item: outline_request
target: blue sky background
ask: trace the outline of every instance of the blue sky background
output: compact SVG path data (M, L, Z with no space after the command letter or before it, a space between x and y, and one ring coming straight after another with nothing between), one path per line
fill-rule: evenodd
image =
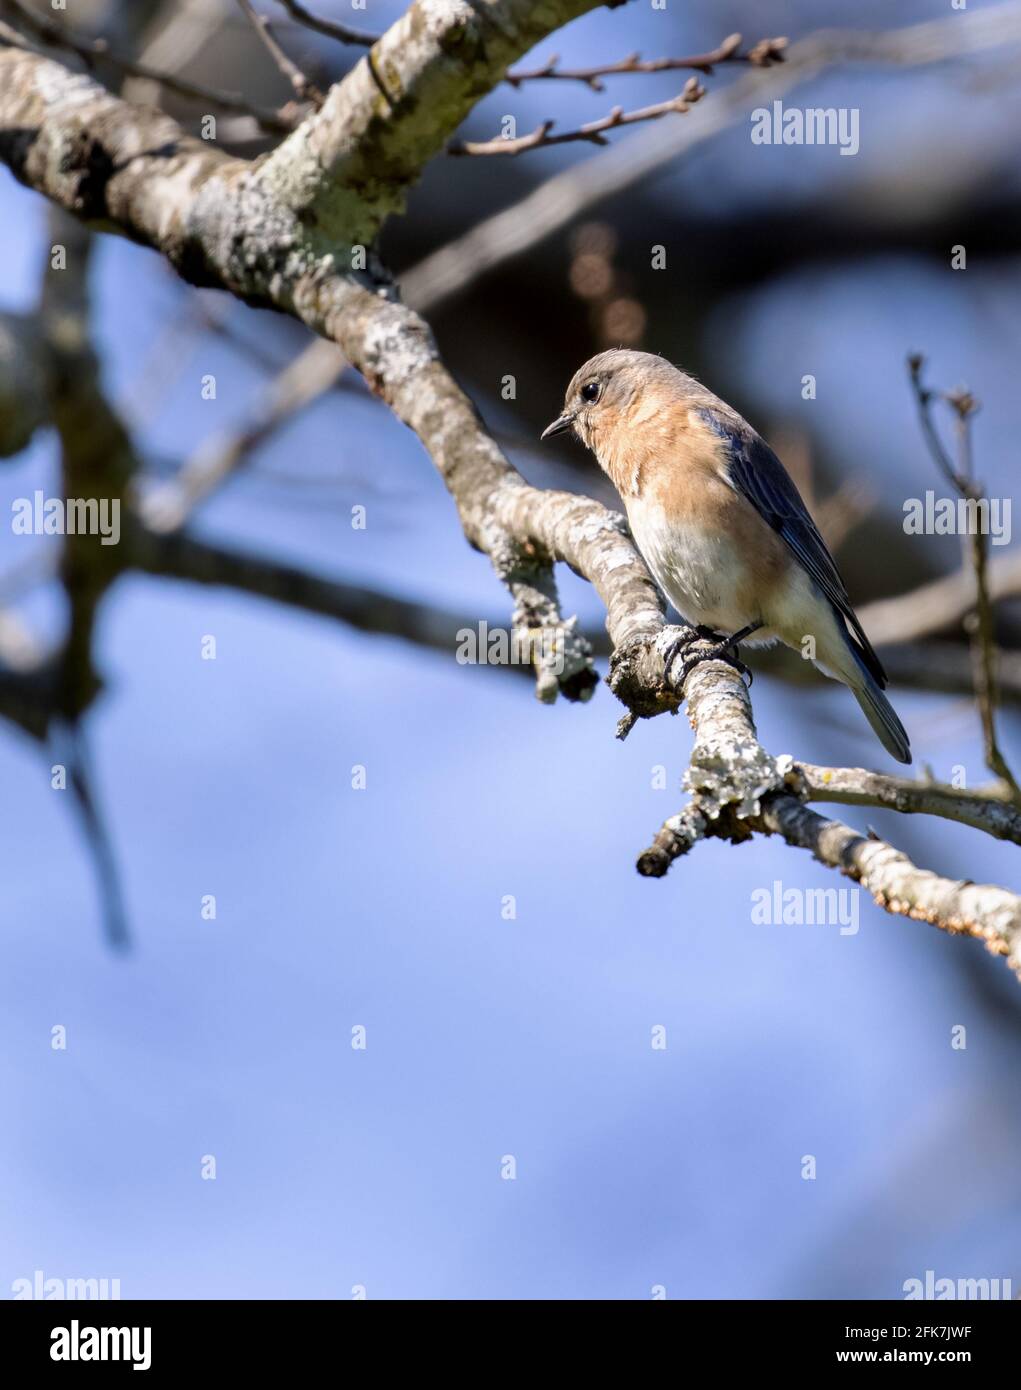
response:
M672 1297L897 1297L910 1277L1020 1277L1018 986L982 949L860 903L861 929L752 925L751 893L762 886L839 886L806 856L772 842L702 846L659 883L638 878L633 859L679 802L691 735L683 718L641 724L623 746L612 737L619 710L604 686L588 706L539 706L525 682L230 592L132 576L104 604L97 655L109 687L87 719L98 783L123 877L134 949L120 957L105 945L95 877L66 794L50 790L48 758L11 728L0 730L4 968L0 975L0 1294L18 1277L120 1277L123 1297L351 1297L500 1298L647 1298L658 1284ZM906 255L815 269L721 301L703 328L706 356L764 412L807 410L835 459L882 491L890 511L932 481L902 374L905 351L924 346L941 381L967 380L984 400L975 447L989 490L1009 495L1016 477L1018 261L971 266L963 276ZM358 386L307 411L195 520L199 533L490 618L507 606L487 563L464 544L449 499L417 441ZM151 253L105 237L94 258L95 331L109 390L152 460L180 459L212 431L244 419L262 376L245 356L205 333L172 348L163 335L189 294ZM724 195L749 201L799 187L807 158L837 190L950 117L932 73L894 80L845 73L813 88L811 101L861 104L863 152L773 150L770 175L737 130L707 149L725 163ZM765 746L819 762L892 767L839 687L789 687L759 676L753 698ZM578 60L711 45L732 28L798 34L814 26L813 6L773 4L753 23L702 5L664 31L643 7L592 15L547 45ZM950 875L1017 885L1017 852L965 829L848 810L847 821L874 825L922 862ZM964 700L894 691L919 762L983 779L977 719ZM46 234L43 203L0 172L0 308L34 304ZM54 442L46 436L0 470L0 506L57 483ZM229 322L283 355L297 340L238 304ZM556 87L533 114L598 115L600 99ZM708 196L700 162L660 181L663 200ZM58 596L40 587L17 610L42 631L57 629ZM51 542L0 531L3 573ZM1001 113L982 99L957 110L978 143ZM564 574L565 608L601 622L596 596ZM948 570L958 562L955 540L926 540L935 560ZM810 408L798 398L804 370L826 385ZM946 6L906 5L896 20L945 16ZM520 453L522 471L544 482L556 467ZM855 26L886 24L885 6L857 8ZM1021 741L1010 716L1004 741L1017 766ZM217 401L200 400L200 377L217 375ZM68 1028L67 1051L50 1050L53 1025ZM217 660L199 659L203 635L216 635ZM367 789L351 790L351 765L366 765ZM353 504L368 507L367 529L350 529ZM650 1048L652 1026L666 1025L667 1050ZM652 790L655 765L667 766L669 790ZM216 1155L217 1180L200 1177L204 1154ZM351 1050L353 1026L367 1028L367 1050ZM817 1179L801 1179L804 1154L817 1157ZM950 1048L954 1026L967 1027L967 1050ZM505 894L516 896L517 920L500 917ZM594 350L579 319L578 361ZM499 1176L506 1154L517 1159L516 1181ZM212 892L217 921L199 914ZM555 413L563 382L541 407Z

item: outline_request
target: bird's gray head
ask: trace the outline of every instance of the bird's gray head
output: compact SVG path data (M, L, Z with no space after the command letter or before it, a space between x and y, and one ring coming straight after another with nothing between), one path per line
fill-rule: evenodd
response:
M646 396L650 406L654 400L682 400L688 387L697 384L664 359L650 352L636 352L623 348L616 348L609 352L599 352L576 371L567 390L563 412L540 434L542 439L572 430L582 442L592 448L600 435L605 437L633 418Z

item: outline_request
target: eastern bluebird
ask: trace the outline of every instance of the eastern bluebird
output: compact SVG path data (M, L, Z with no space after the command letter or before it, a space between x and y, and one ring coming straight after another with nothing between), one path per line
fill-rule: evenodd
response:
M886 675L852 608L838 569L793 482L772 450L738 413L695 380L656 355L617 349L594 356L579 369L567 389L564 412L543 432L542 439L571 429L592 451L624 501L632 536L654 576L677 611L717 642L719 656L752 636L756 645L780 641L803 654L807 638L815 640L812 658L822 671L849 686L886 751L903 764L911 761L908 737L884 693Z

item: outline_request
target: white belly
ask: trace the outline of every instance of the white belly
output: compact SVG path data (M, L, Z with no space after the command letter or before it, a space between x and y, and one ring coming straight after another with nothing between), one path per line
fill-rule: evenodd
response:
M660 507L647 506L642 498L630 498L627 503L629 523L637 545L656 580L678 612L691 623L710 627L726 636L760 619L761 614L745 611L738 596L748 590L745 559L726 536L689 525L662 524Z

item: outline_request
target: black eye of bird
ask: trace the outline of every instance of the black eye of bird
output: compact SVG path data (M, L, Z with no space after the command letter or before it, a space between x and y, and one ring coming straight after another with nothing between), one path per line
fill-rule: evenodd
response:
M591 403L596 401L600 392L599 382L591 381L584 385L581 391L581 395L584 401Z

